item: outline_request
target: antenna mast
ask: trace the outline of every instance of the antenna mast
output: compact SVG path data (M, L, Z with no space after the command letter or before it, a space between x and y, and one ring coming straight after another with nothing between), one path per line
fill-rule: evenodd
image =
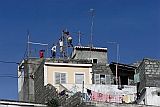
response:
M91 31L91 35L90 39L91 45L90 43L91 47L93 46L92 42L92 38L93 34L92 35L93 29L94 17L94 9L91 8L90 10L92 13L92 18Z
M83 33L79 31L80 32L74 32L72 33L77 33L78 35L78 45L81 46L81 41L80 36L85 34L83 34Z
M29 34L29 30L27 28L28 40L28 59L30 56L30 45L29 43L30 39Z
M89 12L93 12L91 14L92 18L91 29L90 42L90 59L91 57L91 48L93 47L92 40L92 35L93 37L92 33L93 29L94 17L94 9L90 8L90 11L84 13L89 14L91 13Z

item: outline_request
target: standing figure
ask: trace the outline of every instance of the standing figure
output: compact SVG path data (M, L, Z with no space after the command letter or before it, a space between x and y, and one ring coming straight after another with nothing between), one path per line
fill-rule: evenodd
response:
M62 57L63 49L63 36L59 39L60 51L60 57Z
M62 30L64 34L68 35L67 36L68 46L72 45L71 46L73 47L72 41L72 37L71 37L69 32L68 31L66 32L63 30Z
M39 53L40 58L41 58L45 57L43 56L44 52L44 50L40 50Z
M53 48L52 46L51 51L52 58L55 58L56 56L56 46L58 45L53 44Z
M72 37L69 35L67 36L68 40L68 45L71 45L73 47L72 41Z

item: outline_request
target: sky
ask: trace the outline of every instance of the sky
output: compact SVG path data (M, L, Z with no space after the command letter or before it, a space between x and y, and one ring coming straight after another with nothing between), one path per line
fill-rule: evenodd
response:
M44 44L53 44L57 43L59 39L62 35L62 29L69 31L71 36L73 39L73 45L78 45L78 34L74 33L79 31L85 34L80 36L82 46L86 46L90 45L91 32L92 18L93 18L92 35L92 43L94 47L103 47L108 49L108 63L112 62L116 62L117 58L117 45L112 43L108 43L107 41L113 42L117 42L119 45L119 57L118 62L125 64L131 64L137 61L141 61L145 58L150 58L160 60L160 35L160 0L0 0L0 56L0 99L14 100L18 100L18 82L17 73L18 63L22 61L26 56L25 52L27 48L28 36L27 29L28 29L30 38L30 42L36 42ZM45 53L45 57L50 57L50 47L46 48L46 46L36 45L30 45L31 57L39 57L38 52L42 49L46 50ZM94 9L93 17L90 9ZM57 52L57 56L60 54Z

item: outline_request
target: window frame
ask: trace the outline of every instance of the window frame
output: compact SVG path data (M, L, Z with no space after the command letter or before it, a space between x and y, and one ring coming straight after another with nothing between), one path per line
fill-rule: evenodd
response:
M106 85L111 85L111 75L103 74L94 74L94 84L101 84ZM103 79L100 77L104 77L105 80L105 83L103 84L101 79ZM109 82L106 82L107 81L107 76L110 77L109 80L110 78ZM97 82L96 83L96 81L97 81ZM108 84L108 83L109 83L110 84Z
M67 72L60 72L56 71L55 73L54 71L54 83L55 85L63 84L67 84L68 83ZM60 80L58 81L61 81L57 84L56 81L56 73L59 73L60 75ZM61 75L64 74L65 74L65 83L62 83L61 77L62 79Z
M85 82L85 73L83 72L74 72L74 84L78 84L80 83L76 83L76 74L83 74L84 78L84 84Z

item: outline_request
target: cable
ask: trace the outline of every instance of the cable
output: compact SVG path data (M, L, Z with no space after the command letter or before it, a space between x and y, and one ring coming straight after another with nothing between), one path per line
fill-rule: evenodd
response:
M5 63L11 63L18 64L20 63L14 62L9 62L0 60L0 62Z
M29 74L26 78L26 76L20 76L18 77L18 75L14 75L4 74L0 74L0 77L5 77L12 78L23 78L32 79L30 74L33 74L31 73L29 73Z
M101 47L102 47L100 43L97 41L96 40L94 37L93 38L100 46Z
M23 59L25 59L25 58L27 51L28 46L26 46L26 48ZM27 55L27 57L28 57L28 56Z
M13 76L1 76L0 74L0 77L6 77L13 78L17 78L19 77Z

